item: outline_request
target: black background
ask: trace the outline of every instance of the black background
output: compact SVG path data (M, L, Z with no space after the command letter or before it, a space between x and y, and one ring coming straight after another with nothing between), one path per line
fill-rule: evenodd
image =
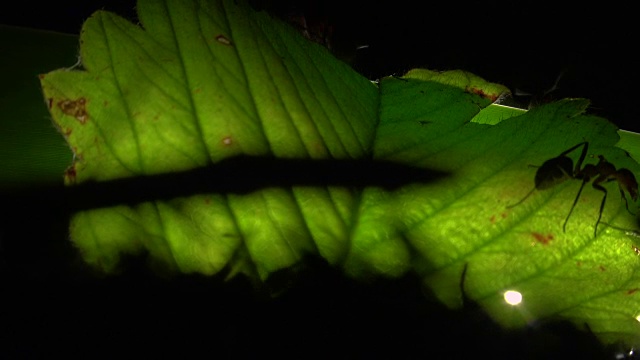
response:
M43 357L58 353L85 358L105 357L208 354L229 357L255 357L270 354L286 357L377 358L464 358L487 355L494 358L600 358L604 356L588 332L580 332L565 323L542 323L517 333L506 332L497 327L469 302L460 312L443 309L421 288L419 280L410 275L400 280L363 283L345 279L340 272L316 260L310 260L307 267L281 274L271 285L276 289L289 288L273 300L268 292L240 279L225 283L220 279L194 276L158 276L148 272L140 259L133 259L122 275L102 278L86 270L64 237L69 215L43 206L41 210L29 212L28 226L21 225L28 210L4 211L4 221L15 226L4 230L3 250L2 337L1 351L14 358ZM623 129L638 131L635 87L638 82L634 53L638 38L630 5L612 3L572 6L540 2L422 3L400 0L375 3L335 1L279 2L266 0L258 4L290 20L292 14L304 14L309 23L321 23L333 27L331 41L334 51L364 75L373 79L419 67L441 70L463 69L512 88L538 94L551 87L558 76L563 74L554 97L584 97L593 100L589 112L607 117ZM0 23L78 33L83 20L97 9L107 9L135 19L134 1L112 1L20 2L0 10ZM367 49L354 50L357 45L368 45Z
M309 24L320 23L333 27L331 41L339 56L350 61L358 71L373 79L392 74L400 74L416 66L439 70L464 69L495 82L536 95L550 88L562 72L557 91L553 93L554 98L583 97L592 100L590 112L604 116L625 130L640 131L640 123L636 121L640 112L635 100L639 79L635 52L639 37L634 16L635 12L630 3L612 2L593 4L570 5L549 1L490 1L463 3L450 1L419 4L406 0L372 2L358 1L300 1L252 0L257 5L285 17L294 14L304 14ZM84 19L97 9L110 10L135 20L135 2L131 0L95 1L48 2L36 5L28 1L14 3L0 12L0 23L29 26L78 34ZM367 49L353 51L357 45L369 45Z

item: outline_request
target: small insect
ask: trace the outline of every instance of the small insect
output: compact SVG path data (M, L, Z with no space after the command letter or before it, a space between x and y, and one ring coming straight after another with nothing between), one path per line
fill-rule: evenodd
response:
M566 232L566 225L577 203L586 183L592 181L592 187L604 193L599 210L599 214L594 230L594 238L597 233L597 229L601 219L607 196L607 190L600 184L612 181L618 181L620 193L625 203L627 211L633 215L629 208L625 192L629 194L634 202L638 200L638 184L632 172L626 168L617 169L601 155L597 156L600 161L596 164L587 164L582 168L582 164L587 154L589 142L582 142L563 152L556 157L545 161L537 170L534 180L535 187L520 201L506 208L512 208L522 203L536 190L545 190L571 179L583 180L581 185L563 225L563 232ZM566 155L582 146L581 154L574 168L572 159Z

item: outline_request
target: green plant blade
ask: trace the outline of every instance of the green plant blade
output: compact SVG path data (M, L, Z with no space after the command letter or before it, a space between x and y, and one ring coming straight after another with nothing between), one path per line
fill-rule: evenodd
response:
M76 160L65 176L68 183L186 170L239 154L302 158L363 158L371 146L376 121L377 91L374 85L354 72L346 65L333 60L324 49L307 43L283 24L275 23L266 15L255 16L246 8L230 3L190 3L175 5L140 2L139 10L146 32L111 13L99 12L86 22L81 36L83 65L87 71L58 71L43 76L42 84L56 122L74 149ZM100 213L90 212L76 216L72 225L72 235L91 263L100 264L106 271L113 268L121 251L134 253L143 248L184 272L198 271L210 274L217 272L238 252L251 256L252 262L239 257L238 263L254 264L263 278L273 271L298 262L303 253L316 251L311 238L328 238L319 249L326 258L334 261L345 252L354 193L346 189L312 190L301 188L292 190L274 189L243 197L218 195L203 199L195 196L184 204L138 209L135 216L123 208L112 224ZM204 228L194 229L191 219L201 217L208 219ZM322 209L325 216L301 218ZM183 216L167 228L168 217ZM182 252L185 237L194 241ZM194 22L177 21L178 17L198 20ZM212 234L223 241L210 242ZM112 228L129 229L115 233ZM104 225L105 233L95 229ZM128 61L137 58L135 67Z
M202 194L78 212L71 222L71 237L88 263L107 272L115 271L123 255L147 253L155 266L181 272L245 274L262 281L278 270L290 268L309 254L318 255L353 277L398 276L415 270L441 301L454 309L461 305L460 277L466 265L465 294L478 302L505 327L520 327L535 320L558 316L588 327L607 342L637 343L640 283L634 240L628 235L637 229L636 218L627 213L613 181L604 185L609 194L595 238L594 228L604 192L587 185L563 232L563 225L581 182L569 180L548 190L536 191L520 205L509 208L532 190L536 170L528 165L539 165L583 141L590 142L587 164L597 163L591 155L602 155L617 167L639 174L640 166L617 147L617 129L606 120L584 114L588 100L562 100L524 113L478 121L476 116L506 89L465 72L410 71L404 78L383 78L377 87L331 56L326 50L307 41L280 22L234 1L161 2L146 0L137 4L143 29L111 13L99 12L85 23L81 37L82 70L58 70L40 77L53 119L75 153L75 160L64 176L69 185L182 171L202 167L239 155L305 159L366 159L383 160L451 174L446 178L426 183L416 181L399 189L302 186L265 188L248 194ZM524 304L510 308L502 298L504 290L517 290L524 296ZM567 153L575 164L580 153Z
M624 333L628 342L635 341L638 331L637 275L638 261L634 240L619 229L636 229L636 219L626 211L616 188L611 185L603 217L609 225L600 224L597 237L592 235L603 193L590 188L584 192L564 231L562 226L580 185L580 181L568 181L549 190L538 191L520 205L509 209L532 189L535 171L528 164L538 165L586 139L590 141L590 153L601 154L619 167L625 167L638 174L638 165L621 150L612 147L618 140L615 127L606 120L582 114L589 103L584 100L564 100L535 109L492 126L464 123L462 115L456 126L452 126L452 113L445 106L416 101L413 111L419 116L405 112L399 106L386 113L385 99L389 96L406 98L416 93L429 93L432 84L419 84L415 89L398 80L391 79L381 83L382 111L375 147L385 149L376 154L387 160L406 161L455 174L439 183L406 187L388 196L389 208L385 213L397 213L398 239L413 255L412 267L424 275L425 283L443 301L453 307L460 302L460 289L456 286L465 265L468 266L466 294L481 303L502 325L519 327L540 318L558 316L589 324L592 331L615 342ZM508 310L502 297L506 290L516 290L522 294L526 305ZM411 147L399 146L398 134L404 134L403 143L410 143ZM601 321L612 308L619 309L606 321ZM381 245L360 246L373 253ZM426 126L421 119L426 116L434 121ZM618 333L612 334L609 327L618 327ZM372 254L371 259L382 258L381 254ZM576 162L579 153L570 155ZM428 125L429 131L419 132ZM447 118L439 123L437 117Z

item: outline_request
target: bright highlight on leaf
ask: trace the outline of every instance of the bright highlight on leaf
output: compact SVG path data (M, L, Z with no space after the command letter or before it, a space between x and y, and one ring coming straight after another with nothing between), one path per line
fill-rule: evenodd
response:
M504 299L506 303L513 306L518 305L522 302L522 295L519 291L509 290L504 293Z
M628 212L615 184L605 178L598 182L610 194L602 207L602 190L585 185L575 209L571 208L582 181L577 175L529 196L526 202L509 208L534 186L536 168L580 142L590 143L583 165L598 166L598 156L638 177L640 166L617 147L617 130L609 121L586 114L588 100L568 99L541 106L521 115L487 112L480 121L475 117L507 89L462 71L440 72L418 69L401 78L382 78L377 87L282 23L237 1L141 1L137 4L141 27L108 12L98 12L85 23L81 36L82 70L58 70L41 76L41 83L54 120L76 155L65 176L68 185L178 172L202 167L240 155L312 160L317 159L383 160L449 174L446 178L426 183L416 181L393 191L372 187L298 185L264 188L248 194L202 193L78 212L71 221L71 238L89 264L108 273L117 270L122 256L147 254L153 266L185 273L244 275L263 281L276 271L293 267L308 255L319 256L352 277L399 276L413 270L445 305L457 307L461 296L458 284L463 267L468 265L467 296L478 303L501 324L508 327L525 326L522 316L505 310L503 289L517 288L527 295L527 312L534 318L560 317L588 327L605 342L637 343L640 326L636 320L640 302L640 265L630 233L638 230L637 219ZM581 154L564 154L575 164ZM637 211L637 203L630 200L629 208ZM562 226L571 210L571 221ZM594 235L597 217L602 218Z

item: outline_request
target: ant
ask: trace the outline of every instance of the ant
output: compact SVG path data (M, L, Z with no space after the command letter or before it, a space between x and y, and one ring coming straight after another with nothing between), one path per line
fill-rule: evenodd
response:
M599 160L597 164L587 164L582 168L582 164L587 154L589 143L585 141L578 144L566 150L559 155L544 162L538 169L535 175L534 181L535 187L520 201L512 205L507 206L507 208L512 208L522 203L532 194L534 190L544 190L557 185L569 179L573 179L582 180L582 183L563 225L563 232L566 232L566 225L579 199L585 184L593 180L592 187L604 193L594 231L594 238L597 233L597 229L601 219L607 196L607 190L600 184L612 181L617 181L619 186L620 193L625 202L625 206L628 212L634 215L629 209L625 191L627 192L634 202L638 200L638 184L632 172L626 168L616 169L614 165L608 162L602 155L598 155ZM573 169L573 160L566 155L580 147L582 145L582 149L579 159Z

